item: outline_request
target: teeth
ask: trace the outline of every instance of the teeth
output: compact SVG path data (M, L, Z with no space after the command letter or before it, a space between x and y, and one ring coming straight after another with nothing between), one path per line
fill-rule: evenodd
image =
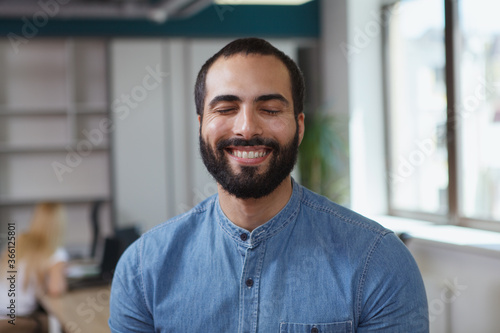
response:
M250 152L245 151L241 152L243 151L234 150L232 153L233 155L238 157L241 158L250 158L250 159L263 157L263 156L267 155L267 152L261 151L260 152L254 151L248 151Z

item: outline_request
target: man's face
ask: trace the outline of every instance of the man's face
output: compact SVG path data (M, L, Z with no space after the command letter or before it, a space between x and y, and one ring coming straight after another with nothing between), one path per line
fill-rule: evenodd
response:
M270 194L290 173L296 161L298 149L304 130L304 116L302 112L295 120L289 73L284 64L274 56L252 55L242 55L238 54L227 58L221 57L211 66L206 78L206 92L203 117L200 130L200 149L203 160L208 170L220 185L229 193L239 198L259 198Z

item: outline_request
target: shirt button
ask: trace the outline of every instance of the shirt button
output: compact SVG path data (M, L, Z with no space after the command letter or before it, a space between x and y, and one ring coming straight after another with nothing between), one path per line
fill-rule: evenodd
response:
M252 287L254 282L252 282L254 281L250 278L245 281L247 282L245 282L248 287Z
M246 233L242 233L240 236L240 237L242 241L246 241L248 239L248 235Z
M314 327L311 329L311 333L318 333L319 332L318 328Z

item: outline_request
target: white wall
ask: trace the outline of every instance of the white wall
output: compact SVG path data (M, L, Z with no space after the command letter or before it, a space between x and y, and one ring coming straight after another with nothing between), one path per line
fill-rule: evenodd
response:
M471 332L492 333L499 332L500 328L500 268L500 252L491 250L479 250L463 246L446 244L418 239L409 241L409 247L418 264L423 276L429 303L429 316L431 332L436 333L467 333Z
M347 0L328 1L323 0L321 3L321 34L320 45L321 49L322 85L322 91L323 105L333 112L341 114L350 114L349 95L349 66L340 46L348 41L348 33Z
M386 211L387 202L385 167L383 95L381 42L383 30L381 19L380 0L349 0L348 15L349 45L354 48L351 55L348 55L350 74L349 89L351 120L350 124L352 204L353 209L368 213L381 213Z
M382 60L381 55L382 23L379 18L381 12L379 0L341 0L331 1L325 0L321 2L322 34L321 38L323 74L323 104L335 113L345 114L349 115L349 136L350 160L351 208L363 214L380 214L386 212L386 196L383 124Z
M166 160L167 142L165 105L166 101L164 92L170 83L170 77L161 77L155 80L150 72L154 72L158 69L162 72L166 71L162 45L158 41L118 40L111 44L111 95L114 129L112 133L113 139L113 170L116 217L118 226L134 224L149 226L164 218L167 208L166 170L168 165Z

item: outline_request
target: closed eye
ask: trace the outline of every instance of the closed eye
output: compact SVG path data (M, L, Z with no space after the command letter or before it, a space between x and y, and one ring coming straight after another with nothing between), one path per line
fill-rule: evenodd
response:
M235 108L229 108L225 109L217 109L215 110L217 113L224 114L231 112L235 110Z
M265 112L271 115L275 115L279 113L281 112L278 110L273 110L265 109L261 109Z

